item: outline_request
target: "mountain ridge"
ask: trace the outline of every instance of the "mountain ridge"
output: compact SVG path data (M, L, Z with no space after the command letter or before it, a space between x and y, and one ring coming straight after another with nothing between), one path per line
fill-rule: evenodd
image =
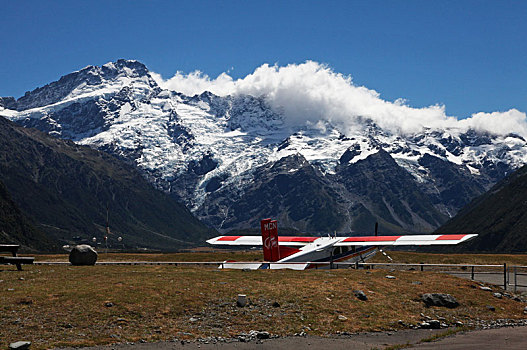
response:
M463 245L464 251L516 253L525 253L527 245L527 237L525 233L527 229L527 195L527 165L519 169L499 182L487 192L473 200L470 204L465 207L453 218L437 229L436 233L443 233L455 230L462 232L476 232L479 236Z
M0 114L26 127L34 127L53 135L108 152L137 166L145 177L158 188L181 200L201 219L223 232L255 226L257 219L274 215L281 217L291 228L308 231L364 232L373 220L381 222L381 228L393 232L429 232L451 217L467 203L527 161L527 142L519 134L495 135L470 129L463 131L456 129L435 130L429 128L410 134L397 134L382 128L370 119L364 117L360 128L345 132L328 120L292 125L281 111L270 106L266 96L237 95L219 96L206 92L192 96L161 88L144 65L136 61L119 60L102 66L85 68L86 81L70 77L47 85L49 90L53 86L62 92L51 96L64 96L60 99L46 99L41 90L29 93L21 103L4 98ZM321 227L307 209L302 217L290 218L294 208L285 204L295 197L297 202L303 200L292 192L276 194L277 208L287 208L283 214L257 202L250 218L245 215L247 211L236 205L252 197L264 196L272 182L254 176L276 176L272 173L260 171L299 153L313 169L296 180L311 183L315 188L304 190L312 196L323 195L331 188L331 200L327 201L328 211L340 213L339 218ZM376 173L392 176L392 187L364 186L375 179ZM369 157L368 169L358 170ZM381 187L386 195L380 196L378 192ZM296 169L291 161L291 172Z
M21 127L0 117L0 179L4 184L10 199L38 232L45 235L57 244L70 244L80 241L90 241L95 236L100 243L106 235L105 228L108 213L112 233L109 237L111 243L116 245L118 236L123 238L121 245L131 248L145 247L168 250L193 246L216 233L199 222L185 207L163 193L153 188L134 168L119 161L110 155L69 141L55 138L37 130ZM32 249L45 250L41 245L35 246L37 240L32 240ZM20 234L19 239L29 236Z

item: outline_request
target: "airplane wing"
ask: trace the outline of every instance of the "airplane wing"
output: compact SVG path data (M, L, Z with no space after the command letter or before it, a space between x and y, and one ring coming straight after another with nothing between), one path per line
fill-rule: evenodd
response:
M205 242L215 245L222 245L245 246L262 246L262 236L219 236L210 239ZM311 243L315 242L320 237L308 237L286 236L279 236L278 241L280 245L289 246L304 246Z
M262 236L217 236L206 241L207 243L215 245L226 245L241 246L245 245L250 246L262 246Z
M477 234L450 234L438 235L429 234L425 235L411 235L389 236L368 236L346 237L334 245L337 246L352 246L375 245L383 246L394 245L452 245L461 243L477 236Z
M410 235L388 236L365 236L343 237L308 237L286 236L278 236L278 241L281 246L300 247L329 240L339 240L333 245L338 246L358 246L373 245L377 246L400 245L447 245L458 244L473 238L478 234L446 234L444 235ZM262 236L219 236L207 240L207 243L215 245L250 246L262 246Z

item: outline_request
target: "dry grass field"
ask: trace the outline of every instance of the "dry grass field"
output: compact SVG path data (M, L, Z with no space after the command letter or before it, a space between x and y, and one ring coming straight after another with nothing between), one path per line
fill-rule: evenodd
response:
M261 250L223 250L203 249L196 252L180 253L169 253L165 254L161 253L136 254L132 253L104 253L104 248L99 255L98 261L197 261L223 261L227 260L246 261L261 261L263 258ZM401 251L388 251L389 256L392 257L395 263L425 263L432 264L436 263L447 264L480 264L503 265L504 262L510 265L522 265L527 266L527 255L523 254L447 254L421 253ZM68 261L68 256L64 254L56 255L37 255L35 261ZM378 254L367 262L380 262L385 263L390 261L381 254Z
M477 265L502 265L505 263L510 266L513 265L518 265L527 266L527 255L521 254L446 254L424 253L420 253L400 251L391 251L387 253L398 263L422 263L420 262L431 264L466 264ZM387 258L378 253L371 261L382 262L387 262Z
M300 271L277 270L249 271L219 270L212 267L193 267L152 265L74 267L67 265L44 265L26 266L20 273L14 266L0 265L0 348L6 348L11 341L30 340L34 349L64 346L80 346L144 340L190 339L214 335L229 337L255 329L279 335L290 335L301 332L322 336L344 331L350 332L388 330L404 327L399 320L406 325L416 324L422 320L421 313L434 318L443 317L447 323L506 318L517 319L524 318L524 303L505 298L497 299L489 292L479 289L477 283L447 275L432 272L340 269ZM100 254L100 260L173 261L217 261L229 258L247 261L261 260L260 252L214 253L199 253L135 255L131 254ZM458 259L475 259L470 261L455 260L449 255L438 255L391 252L391 256L400 262L497 263L527 261L527 256L457 256ZM421 294L431 292L450 293L462 304L456 309L426 307L420 299ZM67 255L36 256L37 261L67 261ZM237 294L247 294L251 303L243 308L235 306ZM362 290L368 297L368 301L361 301L354 297L353 290ZM394 275L396 279L386 279L387 274ZM494 306L496 311L489 311L488 305Z

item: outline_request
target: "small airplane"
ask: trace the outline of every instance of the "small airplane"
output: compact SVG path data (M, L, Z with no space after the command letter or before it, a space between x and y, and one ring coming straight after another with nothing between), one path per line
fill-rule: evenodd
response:
M245 246L263 246L264 263L239 263L232 261L226 261L219 268L246 269L289 269L302 270L310 268L332 267L334 263L343 262L353 263L358 262L363 262L372 257L380 250L380 246L392 246L407 245L411 246L432 245L452 245L464 242L477 236L477 234L409 235L377 236L378 225L375 226L375 236L363 236L341 237L334 236L318 237L278 236L277 220L265 219L261 221L261 236L220 236L209 239L205 242L214 245Z

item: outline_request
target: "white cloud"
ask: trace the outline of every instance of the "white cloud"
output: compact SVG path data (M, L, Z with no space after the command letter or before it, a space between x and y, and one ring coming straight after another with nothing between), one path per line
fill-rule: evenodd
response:
M470 127L476 130L489 132L493 134L505 135L511 133L527 136L527 129L526 114L515 109L504 112L494 112L490 113L480 112L472 115L471 117L464 120L460 120L458 123L466 128Z
M222 73L215 79L210 79L209 76L199 71L196 71L186 74L179 71L171 78L165 81L158 73L150 73L154 79L162 88L180 92L191 97L196 94L200 94L205 91L210 91L217 95L222 96L228 95L233 93L235 84L232 78L226 73Z
M213 79L198 71L187 74L179 72L168 80L164 80L156 73L154 77L161 87L189 95L199 94L206 91L222 96L234 94L247 94L255 96L265 96L271 107L284 113L289 124L298 125L326 120L338 125L346 133L362 125L364 119L371 119L383 128L397 134L418 132L425 127L436 129L454 128L464 130L471 128L497 134L505 134L514 132L527 137L527 115L515 109L506 112L478 113L469 118L462 120L446 115L444 106L436 105L420 108L414 108L407 105L405 100L399 99L393 102L383 100L377 91L354 85L350 76L346 76L335 72L327 66L313 61L308 61L301 64L292 64L282 67L265 64L259 67L251 74L241 79L233 80L226 72Z

